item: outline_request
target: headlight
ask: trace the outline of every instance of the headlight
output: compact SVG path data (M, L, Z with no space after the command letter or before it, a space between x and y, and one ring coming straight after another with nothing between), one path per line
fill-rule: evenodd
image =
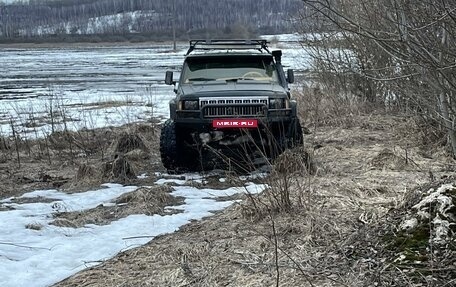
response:
M199 102L196 100L187 100L182 102L182 109L185 110L198 110L199 108Z
M270 99L269 102L269 109L284 109L286 106L286 100L284 99Z

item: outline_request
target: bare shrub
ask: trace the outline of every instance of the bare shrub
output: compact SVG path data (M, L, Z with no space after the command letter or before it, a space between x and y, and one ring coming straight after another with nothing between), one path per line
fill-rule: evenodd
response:
M342 94L330 87L318 84L308 87L304 87L294 93L296 100L304 104L299 105L298 113L306 125L312 128L324 125L329 125L349 127L356 125L359 119L358 115L371 111L366 102L361 101L358 97L348 94Z
M271 216L271 213L290 212L295 208L303 209L306 195L303 184L308 177L315 171L314 164L309 154L304 147L299 147L293 149L287 150L277 157L274 161L271 172L263 181L269 186L262 194L258 195L247 193L248 201L241 205L243 215L249 218L258 219L262 218L267 215Z
M409 1L376 1L366 2L354 0L346 1L304 0L305 7L302 14L303 27L309 28L308 23L312 23L313 36L304 37L303 42L314 61L313 65L319 82L328 83L334 88L339 89L339 94L346 93L357 96L370 103L379 103L389 111L398 111L424 117L427 129L444 129L454 158L456 157L455 108L455 90L456 82L455 65L456 55L451 48L455 46L456 21L454 14L456 7L454 1L443 1L425 0L416 4Z

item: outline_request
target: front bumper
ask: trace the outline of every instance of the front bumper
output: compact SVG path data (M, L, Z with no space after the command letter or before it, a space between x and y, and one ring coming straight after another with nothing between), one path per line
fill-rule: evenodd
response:
M212 124L213 120L218 119L243 119L250 120L254 119L258 120L260 126L267 127L275 123L285 123L291 121L293 116L292 109L270 109L265 111L263 115L258 116L254 115L243 115L245 116L231 115L228 116L224 115L204 116L201 111L176 111L176 116L174 120L179 126L198 128L198 126L205 127L201 130L207 130L210 126L212 129Z
M230 148L241 145L244 147L247 145L255 148L269 146L269 150L274 150L287 134L294 119L291 108L281 110L267 110L267 116L259 117L235 117L213 118L205 118L201 117L199 112L194 113L190 112L176 112L175 123L182 140L189 146L198 147L210 146L215 149L224 148ZM256 123L255 126L247 127L217 127L212 123L215 121L229 121L246 122L252 121Z

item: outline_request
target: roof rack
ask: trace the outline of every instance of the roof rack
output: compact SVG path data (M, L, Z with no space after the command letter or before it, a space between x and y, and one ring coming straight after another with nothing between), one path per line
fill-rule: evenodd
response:
M266 40L260 39L256 39L252 40L190 40L190 46L185 56L189 55L192 51L197 50L246 50L253 49L258 50L261 52L266 51L264 52L270 53L267 44L270 43Z

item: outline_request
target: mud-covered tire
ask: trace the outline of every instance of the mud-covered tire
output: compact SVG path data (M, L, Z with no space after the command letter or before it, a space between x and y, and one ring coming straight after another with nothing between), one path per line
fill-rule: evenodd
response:
M177 137L176 126L173 120L169 119L164 124L161 130L160 141L160 153L163 166L169 171L180 171L183 167L182 162L179 157L180 153L180 144Z

